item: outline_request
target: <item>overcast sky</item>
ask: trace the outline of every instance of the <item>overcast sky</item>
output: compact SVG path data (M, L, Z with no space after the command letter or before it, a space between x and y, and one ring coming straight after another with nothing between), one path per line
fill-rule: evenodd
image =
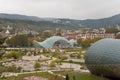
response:
M27 15L36 16L44 18L44 17L46 18L50 17L55 18L64 18L81 19L86 19L101 18L108 17L113 15L118 14L120 13L120 0L0 0L0 13L4 13L19 14Z

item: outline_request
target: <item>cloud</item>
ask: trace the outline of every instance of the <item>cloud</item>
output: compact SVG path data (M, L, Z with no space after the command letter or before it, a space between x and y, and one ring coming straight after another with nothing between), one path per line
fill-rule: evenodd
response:
M119 9L120 0L0 0L0 12L3 13L21 14L36 16L43 17L49 17L66 18L81 19L94 18L101 18L111 16L115 14L116 14L120 13L120 7Z

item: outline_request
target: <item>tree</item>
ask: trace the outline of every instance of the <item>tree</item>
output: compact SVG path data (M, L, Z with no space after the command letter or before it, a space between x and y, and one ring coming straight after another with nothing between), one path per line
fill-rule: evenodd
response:
M69 77L67 72L66 79L67 80L69 80Z
M91 39L89 38L88 38L84 40L83 39L80 45L83 47L81 48L88 48L89 47L91 43Z
M60 65L63 64L61 62L63 61L61 59L57 59L59 60L56 60L56 63Z
M57 36L61 36L62 35L61 32L57 32L56 35Z
M12 38L7 40L6 42L9 46L14 47L27 47L28 45L28 39L27 35L17 35L13 37Z
M0 50L0 60L5 53L5 51L4 50Z
M12 51L11 52L5 55L5 57L10 58L19 59L17 58L21 57L22 54L20 52Z
M51 61L49 65L51 67L55 67L55 61Z
M49 32L43 32L41 36L43 38L48 38L53 35Z
M55 53L60 53L60 49L58 48L56 48L55 51Z
M67 58L66 56L60 56L59 54L59 59L64 60L68 59Z
M27 36L31 38L35 36L30 32Z
M40 42L44 41L44 38L41 38L37 37L35 38L31 38L31 41L35 41L33 40Z
M90 47L91 43L93 43L101 39L101 38L98 37L93 39L88 38L84 40L80 39L77 40L77 43L81 45L82 48L86 48Z
M1 40L0 38L0 44L1 46L4 42L6 38L2 38Z
M41 66L39 62L36 62L34 65L35 70L36 69L39 69Z
M73 76L73 80L76 80L75 76Z
M82 43L82 39L77 39L77 43L80 44Z
M120 34L117 34L119 35L115 35L117 36L114 38L119 39L120 39Z
M89 47L91 43L91 39L89 38L88 38L84 40L80 39L77 40L77 43L81 45L82 48L88 48Z
M3 31L2 27L1 29L0 27L0 32Z
M97 37L93 39L92 38L91 42L94 43L97 41L103 39L99 37Z
M114 27L113 27L110 27L106 28L106 33L116 33L120 31L116 28Z

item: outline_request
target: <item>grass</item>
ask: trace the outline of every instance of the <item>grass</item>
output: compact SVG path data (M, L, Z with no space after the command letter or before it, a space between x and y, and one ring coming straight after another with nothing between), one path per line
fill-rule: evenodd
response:
M85 65L85 63L83 62L75 62L71 61L73 62L65 61L61 61L64 63L72 63L81 65Z
M23 80L24 77L35 76L39 76L44 78L48 78L48 80L65 80L63 78L55 75L50 74L46 72L38 72L40 73L36 73L24 74L20 75L16 77L2 78L0 80Z
M90 75L86 74L73 73L69 73L70 80L74 79L73 78L73 76L75 76L75 80L98 80L98 79Z
M108 79L103 78L92 75L88 73L83 73L70 71L63 71L59 72L55 72L55 73L60 74L65 76L67 73L69 75L69 79L72 80L74 80L73 77L75 77L75 80L108 80Z

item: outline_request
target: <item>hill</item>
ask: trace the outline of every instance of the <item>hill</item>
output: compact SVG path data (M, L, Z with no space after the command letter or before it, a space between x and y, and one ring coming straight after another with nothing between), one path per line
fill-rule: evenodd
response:
M110 26L116 26L116 25L120 26L120 14L110 17L101 19L94 19L80 20L68 19L52 18L41 18L34 16L30 16L15 14L7 14L1 13L0 16L0 27L7 27L5 26L9 25L15 28L27 28L36 30L41 31L39 30L52 29L58 28L69 29L76 29L85 27L86 28L104 28Z

